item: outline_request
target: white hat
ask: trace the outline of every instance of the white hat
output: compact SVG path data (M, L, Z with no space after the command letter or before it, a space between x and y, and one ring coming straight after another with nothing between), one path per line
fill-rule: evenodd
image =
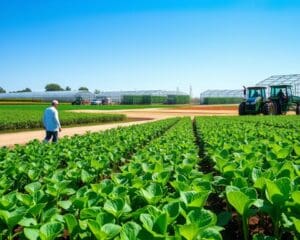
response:
M53 100L52 103L52 105L58 105L59 104L58 100Z

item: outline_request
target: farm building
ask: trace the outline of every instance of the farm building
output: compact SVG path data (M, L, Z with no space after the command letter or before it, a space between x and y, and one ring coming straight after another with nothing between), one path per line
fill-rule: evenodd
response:
M77 97L81 97L84 100L90 100L94 98L94 94L90 92L86 91L50 91L46 92L32 92L12 93L6 93L0 94L0 100L10 100L8 101L19 100L34 101L41 102L50 101L54 99L57 99L58 101L65 102L70 102L74 101Z
M200 104L217 104L236 103L240 103L243 98L243 89L239 89L241 90L209 90L205 91L200 94ZM274 75L257 83L256 86L263 86L268 87L274 85L283 84L287 84L292 86L292 89L293 95L300 96L300 74L291 74L287 75ZM269 88L267 88L267 97L269 94Z
M243 98L243 90L241 89L239 90L208 90L200 94L200 104L227 104L240 103Z
M113 102L127 104L141 104L164 103L189 103L189 97L186 93L178 91L173 91L153 90L143 90L139 91L116 91L100 92L102 93L96 95L96 97L100 98L107 97L105 98L110 98ZM171 102L168 100L173 99L174 99L173 95L178 97L176 99L181 100L176 102L175 100Z

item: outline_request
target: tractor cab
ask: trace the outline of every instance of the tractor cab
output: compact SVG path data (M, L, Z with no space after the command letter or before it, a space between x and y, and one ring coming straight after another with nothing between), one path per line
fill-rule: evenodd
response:
M254 102L257 98L261 98L265 100L266 100L266 87L248 87L247 90L247 96L246 101L249 102Z
M289 108L293 101L293 96L291 88L291 85L281 84L283 85L275 85L271 86L269 100L272 102L274 110L273 109L274 114L285 114L289 109Z
M292 94L291 85L273 85L275 86L271 86L270 97L272 99L279 99L281 98L287 100L291 99L293 95Z
M248 87L245 92L245 98L243 102L239 105L239 115L254 114L258 114L262 113L263 105L266 100L266 87L256 86L252 87Z

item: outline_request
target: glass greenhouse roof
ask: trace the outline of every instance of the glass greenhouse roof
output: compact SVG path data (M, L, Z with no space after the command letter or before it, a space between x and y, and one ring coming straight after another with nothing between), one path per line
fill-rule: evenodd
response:
M281 84L288 84L292 85L296 84L300 84L300 74L292 74L290 75L274 75L268 78L257 83L256 85L263 86L267 86Z
M200 98L211 97L230 97L239 98L243 98L243 90L241 89L239 90L209 90L205 91L200 94Z
M264 86L266 87L274 85L287 84L292 86L292 90L294 95L296 96L300 96L300 74L291 74L287 75L275 75L271 76L268 78L257 83L255 86ZM211 97L238 97L243 98L243 91L242 89L240 90L209 90L205 91L200 94L200 98ZM267 90L267 96L269 92L269 87Z
M274 75L266 79L261 81L256 84L258 86L269 86L283 84L287 84L292 86L293 95L300 96L300 74L291 74L289 75Z

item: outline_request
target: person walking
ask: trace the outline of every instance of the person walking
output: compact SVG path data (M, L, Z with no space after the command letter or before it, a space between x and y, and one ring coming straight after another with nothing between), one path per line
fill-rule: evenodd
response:
M58 105L59 104L57 100L53 100L51 106L46 109L44 113L43 120L44 127L46 131L46 136L44 140L44 142L49 142L51 139L52 137L52 142L57 142L58 140L58 131L61 132L61 127L60 123L57 109Z

